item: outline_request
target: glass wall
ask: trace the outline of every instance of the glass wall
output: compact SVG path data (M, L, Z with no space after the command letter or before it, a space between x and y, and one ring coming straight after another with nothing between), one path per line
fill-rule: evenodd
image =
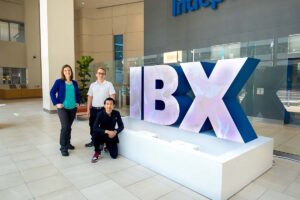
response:
M11 88L24 87L26 87L26 80L27 82L26 75L26 68L16 68L4 67L0 67L0 85L7 85Z
M123 81L123 35L114 35L114 50L115 68L115 81L117 84L121 84Z
M6 22L0 21L0 40L7 41L9 41L9 24Z
M24 37L24 24L13 23L9 23L10 27L10 41L23 42L24 42L25 38Z
M129 58L123 59L123 80L122 85L113 75L109 75L107 79L113 82L116 88L117 94L117 107L121 110L123 115L129 115L129 67L163 64L198 61L215 62L220 59L247 57L258 58L260 62L256 69L240 93L238 97L243 108L250 120L257 133L257 134L274 138L274 143L275 150L300 155L300 34L276 38L266 38L261 40L241 42L239 41L233 43L216 45L212 46L186 50L180 50L153 55L148 55L143 57ZM105 65L110 73L118 69L114 62L105 62Z

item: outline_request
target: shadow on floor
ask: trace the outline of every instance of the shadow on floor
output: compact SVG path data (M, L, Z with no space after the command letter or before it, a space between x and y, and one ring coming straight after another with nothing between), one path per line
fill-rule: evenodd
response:
M291 160L295 161L300 163L300 156L298 155L288 153L275 150L274 149L273 153L275 156Z
M0 122L0 129L4 129L13 127L16 125L14 124L1 124Z

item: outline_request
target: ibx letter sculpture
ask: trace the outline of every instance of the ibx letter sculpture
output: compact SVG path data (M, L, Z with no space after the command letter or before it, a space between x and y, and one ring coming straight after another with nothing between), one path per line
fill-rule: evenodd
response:
M161 65L141 67L132 67L130 70L130 117L162 125L175 125L182 129L199 133L212 129L218 138L244 143L254 140L257 136L247 117L244 113L237 97L238 94L260 61L252 58L239 58L237 59L230 59L220 60L215 64L202 62L182 63L179 65ZM193 92L195 98L192 98L191 91Z

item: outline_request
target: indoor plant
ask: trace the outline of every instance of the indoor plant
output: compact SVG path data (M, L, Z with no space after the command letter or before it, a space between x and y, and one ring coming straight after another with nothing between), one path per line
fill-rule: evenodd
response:
M87 103L87 92L88 92L91 75L91 71L89 67L90 63L95 59L90 56L81 56L79 60L77 60L78 65L79 63L78 70L78 74L79 78L78 83L79 81L80 100L80 104L84 104L79 107L77 112L86 112L87 110L86 101Z
M91 62L95 59L90 56L81 56L79 60L75 61L79 64L78 68L78 72L79 80L78 79L79 84L80 98L80 102L81 104L85 104L87 101L87 93L89 89L89 85L91 76L91 71L89 67Z

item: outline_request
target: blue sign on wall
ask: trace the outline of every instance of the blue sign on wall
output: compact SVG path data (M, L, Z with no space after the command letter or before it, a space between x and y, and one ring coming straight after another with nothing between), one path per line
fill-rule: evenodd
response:
M216 10L218 6L218 4L223 2L225 0L172 0L172 15L175 16L181 15L181 14L190 12L195 11L201 8L204 8L211 7L211 9Z

